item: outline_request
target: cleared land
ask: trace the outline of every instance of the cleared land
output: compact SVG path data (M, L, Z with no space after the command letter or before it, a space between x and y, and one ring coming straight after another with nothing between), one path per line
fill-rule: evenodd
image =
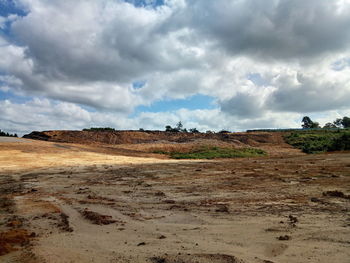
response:
M239 262L350 262L350 152L307 155L284 143L280 134L271 134L243 134L233 138L197 138L189 140L182 138L158 142L145 142L140 139L138 144L94 144L90 145L26 140L26 142L0 142L0 262L136 262L175 263L212 262L216 263ZM170 150L183 151L197 145L218 145L222 147L257 147L267 152L267 156L252 158L201 160L174 160L165 155L153 154L155 150Z

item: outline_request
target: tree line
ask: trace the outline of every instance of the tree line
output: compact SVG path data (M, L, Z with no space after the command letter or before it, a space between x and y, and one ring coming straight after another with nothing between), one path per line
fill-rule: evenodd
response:
M0 136L11 137L18 137L18 135L16 133L12 134L11 134L7 132L5 132L0 129Z
M350 128L350 118L346 116L342 118L337 118L335 121L326 123L322 128L328 129L337 128ZM302 128L306 129L315 128L321 128L321 127L318 122L316 122L312 121L310 117L306 116L304 116L302 120Z
M180 122L179 121L175 127L171 127L170 125L165 126L165 131L168 132L187 132L194 133L198 133L200 132L196 129L198 128L190 128L188 131L185 127L184 129L183 125L181 121Z

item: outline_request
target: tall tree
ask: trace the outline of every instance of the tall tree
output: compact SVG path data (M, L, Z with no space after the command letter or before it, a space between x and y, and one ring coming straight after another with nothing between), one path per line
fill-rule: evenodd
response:
M337 118L333 123L337 128L341 128L342 126L342 121L344 121L340 118Z
M345 116L345 118L344 116L341 122L341 124L342 124L344 128L350 128L350 118Z
M176 128L179 132L183 131L183 125L181 121L179 121L176 126Z
M320 128L319 124L318 122L314 122L309 118L311 117L305 116L304 116L302 120L302 128L306 129L311 128Z
M311 128L313 122L312 121L310 118L311 117L305 116L304 116L302 120L302 128L307 129L307 128Z

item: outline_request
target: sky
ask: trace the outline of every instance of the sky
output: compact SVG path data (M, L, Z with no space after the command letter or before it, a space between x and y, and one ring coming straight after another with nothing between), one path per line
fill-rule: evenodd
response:
M223 129L233 131L263 128L291 128L300 127L302 117L306 115L323 124L344 116L350 116L350 0L190 0L0 0L0 129L22 135L34 130L79 129L90 127L112 127L118 129L163 129L167 125L175 126L180 120L186 128L218 131Z

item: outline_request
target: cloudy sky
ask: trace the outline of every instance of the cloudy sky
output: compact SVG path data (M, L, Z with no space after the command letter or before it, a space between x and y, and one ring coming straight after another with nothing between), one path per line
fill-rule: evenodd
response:
M36 130L61 129L81 129L87 127L113 127L119 129L163 129L166 124L174 125L181 120L186 128L196 127L201 131L226 129L234 131L256 128L276 128L299 127L302 116L307 115L323 124L336 118L350 115L350 0L111 0L0 0L0 129L21 134Z

